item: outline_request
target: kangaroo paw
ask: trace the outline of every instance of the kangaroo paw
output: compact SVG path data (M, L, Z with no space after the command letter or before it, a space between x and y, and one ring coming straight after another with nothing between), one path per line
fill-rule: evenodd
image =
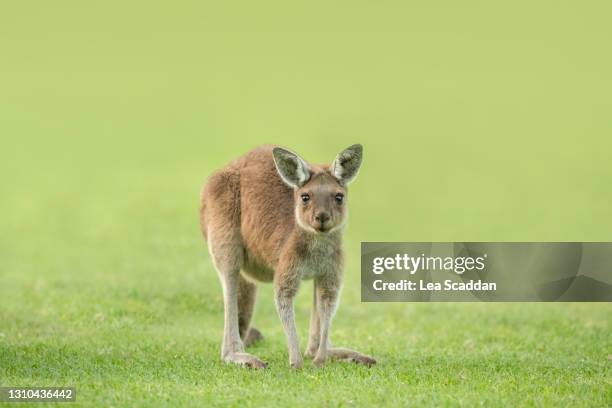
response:
M222 359L227 363L230 363L244 366L249 368L256 369L262 369L267 367L267 363L264 362L253 355L247 353L241 352L234 353L230 353Z

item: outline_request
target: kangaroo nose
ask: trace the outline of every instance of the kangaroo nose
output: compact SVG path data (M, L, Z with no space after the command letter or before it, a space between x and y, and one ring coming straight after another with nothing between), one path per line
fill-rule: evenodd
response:
M322 225L330 219L330 215L328 213L324 212L319 212L315 217L316 221L320 222Z

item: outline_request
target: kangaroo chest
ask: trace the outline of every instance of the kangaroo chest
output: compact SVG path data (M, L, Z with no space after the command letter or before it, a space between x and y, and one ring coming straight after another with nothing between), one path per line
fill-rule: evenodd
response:
M304 251L298 259L297 268L299 273L303 279L311 279L317 276L337 273L338 268L340 268L340 249L339 244L336 238L332 236L317 236L305 246Z
M341 268L342 258L340 242L338 236L330 235L317 235L304 242L297 246L298 251L294 245L289 245L279 254L279 258L286 256L295 256L293 264L301 279L311 279L318 276L334 274ZM267 282L271 282L274 278L276 262L267 262L250 251L246 249L242 270L244 275L254 281Z

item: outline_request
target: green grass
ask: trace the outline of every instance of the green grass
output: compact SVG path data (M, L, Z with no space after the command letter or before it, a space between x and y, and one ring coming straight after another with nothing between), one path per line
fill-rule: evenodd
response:
M108 276L70 279L60 274L44 279L26 279L8 286L12 293L3 301L0 359L0 376L4 385L76 385L80 404L110 406L147 405L201 406L231 404L260 405L370 405L387 403L391 405L540 405L605 406L611 403L609 306L605 305L575 304L358 304L357 296L346 293L334 327L334 341L371 353L379 359L379 365L370 369L350 364L332 363L320 370L307 363L304 371L289 370L284 336L272 306L269 289L263 290L255 322L267 338L251 351L270 363L268 370L257 372L226 365L218 360L222 322L221 294L211 267L188 255L198 266L187 266L179 259L196 246L159 246L157 250L166 260L154 266L146 253L137 254L116 272L108 271ZM309 296L303 290L296 310L303 344L307 326ZM144 266L139 274L125 271L139 258ZM355 282L349 282L346 292L358 290ZM348 277L357 282L355 271Z
M608 304L362 304L359 300L359 242L364 241L612 241L611 103L610 4L604 1L560 2L311 2L298 5L272 1L229 3L186 1L171 5L142 2L4 2L0 11L0 386L77 386L79 406L323 405L612 406L612 307ZM255 373L219 362L222 321L221 291L198 229L198 192L207 174L259 143L281 143L317 162L330 161L337 152L356 141L365 144L364 166L350 193L351 219L346 238L347 260L346 285L332 332L333 342L372 354L380 363L372 368L333 363L318 371L309 361L301 372L289 371L284 336L272 305L270 286L262 289L254 322L267 338L252 351L270 364L267 370ZM301 290L296 312L303 349L308 321L310 290Z
M286 341L272 304L271 288L263 285L254 322L267 338L251 351L269 363L267 371L255 372L222 364L219 359L222 324L222 293L197 228L197 183L187 188L179 174L162 174L149 167L146 174L103 174L91 189L66 175L62 193L55 193L55 185L40 185L32 195L41 198L12 207L12 217L6 220L11 234L2 236L3 255L0 320L0 382L4 385L34 386L75 385L80 405L194 406L235 404L256 405L409 405L487 405L604 406L612 403L610 304L365 304L359 303L358 244L352 227L348 232L346 285L332 335L336 344L353 347L376 356L380 364L373 368L337 363L316 370L309 361L300 373L288 369ZM311 286L305 284L296 302L301 345L305 347ZM164 184L172 176L178 184ZM130 189L138 179L144 182Z

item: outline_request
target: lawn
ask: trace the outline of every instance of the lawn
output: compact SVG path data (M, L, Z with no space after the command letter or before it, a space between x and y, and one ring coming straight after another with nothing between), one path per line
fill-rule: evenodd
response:
M393 405L483 405L607 406L612 401L610 369L610 309L608 305L579 304L358 304L356 270L348 274L349 280L335 326L334 337L337 344L350 345L376 356L380 364L370 369L350 364L332 363L320 370L308 363L299 373L288 368L285 339L272 306L269 287L261 295L255 322L267 338L251 350L270 364L267 370L257 372L223 364L218 358L222 325L221 295L212 269L198 253L198 246L184 237L175 243L150 241L140 252L118 256L114 267L87 268L87 264L99 264L95 254L77 263L82 275L58 272L43 278L28 269L7 277L3 286L2 330L0 334L0 376L4 385L76 385L79 404L113 406L137 405L202 406L231 404L258 405L294 405L363 406L386 403ZM302 293L296 310L303 344L307 326L309 296ZM109 246L119 248L123 240Z
M89 3L63 1L2 4L0 11L2 61L0 75L0 386L76 386L78 406L290 406L454 405L612 406L612 307L605 303L408 303L360 303L359 250L361 241L612 241L611 102L612 93L610 43L609 5L605 2L555 3L376 2L302 4L290 6L286 2L230 3L184 2L180 7L141 1ZM249 149L263 143L280 143L316 162L329 161L350 143L364 144L364 165L350 192L351 217L346 235L347 266L341 303L331 332L334 343L374 355L380 363L371 368L334 362L318 370L308 360L302 371L289 370L285 338L267 285L260 290L254 322L266 338L250 350L270 365L265 371L251 371L220 362L222 328L221 289L198 228L199 191L208 174ZM311 291L307 282L299 294L296 310L302 350L306 345Z
M271 288L263 285L254 322L266 338L251 351L269 363L268 370L257 372L225 365L219 359L222 324L222 301L219 283L197 229L197 184L181 183L182 174L148 169L120 176L116 169L82 182L81 175L65 175L62 187L42 182L33 193L14 187L11 217L5 219L10 234L2 236L2 277L0 319L0 382L4 385L76 385L79 405L127 406L132 405L203 406L229 403L251 405L366 405L387 403L391 405L543 405L604 406L612 403L610 304L414 304L367 304L359 302L358 241L350 226L347 235L348 266L342 302L332 331L335 344L350 346L378 357L379 365L369 368L336 362L317 370L310 361L299 373L289 369L284 335L273 307ZM298 297L297 316L303 348L308 327L310 288L306 283Z

